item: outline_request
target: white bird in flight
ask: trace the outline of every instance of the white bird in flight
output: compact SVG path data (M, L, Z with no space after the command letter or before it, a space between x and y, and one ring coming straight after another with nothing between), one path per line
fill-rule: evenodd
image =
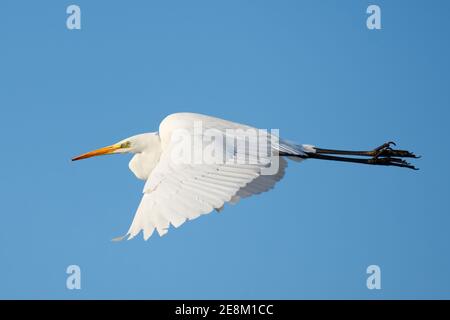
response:
M160 123L159 131L136 135L118 142L112 145L83 154L72 159L74 161L101 155L121 153L134 153L128 166L138 179L146 180L142 199L129 229L125 235L113 240L130 239L142 232L146 241L155 230L162 236L167 233L170 225L178 229L186 220L191 220L215 210L219 211L223 209L225 203L235 204L241 199L270 190L284 176L287 163L286 158L296 161L308 159L317 159L350 162L373 165L396 166L417 169L401 158L417 158L413 153L403 150L392 150L393 142L386 143L370 151L355 151L324 149L310 145L293 143L280 139L276 136L249 126L205 115L192 113L176 113L168 116ZM242 132L264 132L262 136L270 138L270 144L265 153L260 151L265 148L251 146L246 135L242 135ZM200 141L197 146L201 153L220 154L219 161L200 160L188 150L180 149L180 137L184 138L184 148L195 145L195 141ZM223 150L216 149L211 153L211 145L217 146L217 140L223 144ZM182 153L188 161L180 161L175 155ZM204 134L210 130L215 138L222 134L223 139L212 139L210 134ZM243 148L235 147L240 144ZM210 143L204 144L207 139ZM276 168L270 172L271 167Z

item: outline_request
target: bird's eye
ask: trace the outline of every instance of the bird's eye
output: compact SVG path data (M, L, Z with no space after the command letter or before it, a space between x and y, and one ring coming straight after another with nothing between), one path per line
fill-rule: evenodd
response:
M122 148L129 148L131 144L129 141L123 143L119 146Z

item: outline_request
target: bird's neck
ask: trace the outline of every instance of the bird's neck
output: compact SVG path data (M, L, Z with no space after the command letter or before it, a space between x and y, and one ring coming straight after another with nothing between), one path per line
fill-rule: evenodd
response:
M160 139L158 134L148 136L149 142L146 147L139 152L137 151L129 163L129 168L135 175L138 179L147 180L151 173L158 163L162 152Z

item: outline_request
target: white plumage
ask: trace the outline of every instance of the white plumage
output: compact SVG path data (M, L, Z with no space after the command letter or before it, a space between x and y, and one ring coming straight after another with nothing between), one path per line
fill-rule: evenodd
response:
M283 141L276 135L255 129L249 126L209 116L192 113L178 113L167 116L161 123L158 132L141 134L123 140L115 144L79 156L71 160L78 160L104 154L119 153L134 153L128 166L138 179L146 180L141 201L128 231L125 236L115 239L132 238L142 232L145 241L156 231L161 236L167 233L171 225L176 228L188 220L192 220L214 210L221 211L226 203L235 204L241 199L270 190L284 176L287 162L283 156L298 161L308 158L312 158L381 165L390 165L411 168L415 167L401 159L391 157L416 157L412 153L401 150L394 150L390 147L393 143L387 143L371 151L348 151L325 149L320 149L310 145L300 145ZM261 133L270 140L270 145L265 152L261 152L261 145L249 142L249 137L242 131ZM329 156L329 154L367 156L371 159ZM184 153L184 162L176 156ZM184 149L180 147L179 137L184 143ZM204 155L217 156L210 159ZM221 161L211 161L211 159L221 159Z
M167 233L170 225L178 227L188 220L192 220L215 209L220 211L226 202L235 203L240 199L269 190L283 177L285 168L288 164L281 157L279 169L275 175L261 175L261 168L265 166L263 160L258 164L240 164L234 163L210 164L174 163L171 159L171 151L174 145L171 140L174 130L184 129L194 137L194 122L201 121L204 130L211 129L217 130L226 135L228 129L247 129L251 127L208 116L190 113L178 113L166 117L162 122L159 129L161 152L159 160L147 177L143 192L143 197L127 234L129 239L134 238L142 229L144 239L148 239L156 229L160 236ZM280 148L297 154L301 154L301 149L284 143ZM139 178L141 174L138 168L148 168L152 165L140 163L131 169ZM246 156L257 156L257 150L246 149ZM226 154L225 157L229 160L239 156L236 152L232 154ZM234 136L234 139L243 138ZM143 157L138 154L134 157ZM155 150L149 150L151 154ZM267 162L272 161L268 157Z

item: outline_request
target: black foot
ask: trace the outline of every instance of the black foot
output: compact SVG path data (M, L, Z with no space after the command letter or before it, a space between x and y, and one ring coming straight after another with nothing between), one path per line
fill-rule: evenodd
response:
M378 165L393 166L409 168L415 170L419 170L418 168L404 160L399 158L385 157L372 157L374 158L368 160L368 163L371 164Z
M391 145L392 146L396 146L395 142L390 141L374 149L370 154L374 157L372 158L389 157L397 157L414 158L418 158L420 157L415 155L415 154L405 150L398 150L392 149Z

